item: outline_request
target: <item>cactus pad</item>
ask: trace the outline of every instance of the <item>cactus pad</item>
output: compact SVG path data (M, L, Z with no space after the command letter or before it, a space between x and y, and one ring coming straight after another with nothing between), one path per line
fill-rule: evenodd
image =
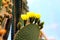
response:
M21 29L17 32L15 37L14 40L38 40L39 38L39 34L40 30L38 25L34 24L30 24L26 26Z

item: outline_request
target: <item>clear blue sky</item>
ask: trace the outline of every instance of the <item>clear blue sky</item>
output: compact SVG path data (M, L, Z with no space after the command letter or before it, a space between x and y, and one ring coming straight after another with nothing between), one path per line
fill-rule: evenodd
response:
M42 31L46 34L47 38L52 38L58 40L60 40L60 0L26 0L28 1L29 11L33 11L34 12L39 13L43 16L41 16L41 21L44 21L45 22L44 27ZM7 39L10 40L12 38L10 37Z

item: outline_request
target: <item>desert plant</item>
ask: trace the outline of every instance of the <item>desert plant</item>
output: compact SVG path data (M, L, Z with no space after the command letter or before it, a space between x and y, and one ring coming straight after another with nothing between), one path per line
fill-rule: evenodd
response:
M40 23L40 15L38 14L37 15L33 15L34 14L33 12L28 12L29 15L27 16L27 14L24 14L21 16L22 19L25 23L23 24L25 26L22 29L18 30L18 32L15 34L14 40L39 40L39 33L40 33L40 29L42 29L43 27L44 22L42 22ZM27 21L30 23L28 24ZM29 19L30 21L28 21ZM37 21L36 23L35 21ZM34 21L35 23L33 23ZM33 18L31 19L31 18ZM32 20L32 19L34 19ZM28 18L27 17L28 17ZM37 19L37 20L36 20ZM27 25L26 25L27 24Z

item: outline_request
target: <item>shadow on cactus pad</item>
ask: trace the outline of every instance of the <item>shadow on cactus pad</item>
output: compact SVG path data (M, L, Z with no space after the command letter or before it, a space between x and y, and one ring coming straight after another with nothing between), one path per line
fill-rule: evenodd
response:
M38 25L34 24L30 24L26 26L19 30L16 34L14 40L39 40L39 36L40 30Z

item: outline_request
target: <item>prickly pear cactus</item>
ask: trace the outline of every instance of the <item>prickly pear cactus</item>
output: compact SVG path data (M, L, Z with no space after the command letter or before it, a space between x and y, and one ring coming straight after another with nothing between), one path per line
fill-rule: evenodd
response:
M24 23L21 22L20 26L21 24L24 25L24 26L25 27L21 28L20 29L15 35L14 40L39 40L39 35L40 31L43 27L44 22L40 23L40 18L39 20L40 16L39 14L35 14L32 12L28 12L27 14L23 14L21 15L21 19L22 19ZM21 20L20 19L20 21L21 21ZM22 27L22 26L21 25L21 27Z
M14 40L38 40L39 38L39 34L40 30L38 25L34 24L30 24L26 26L17 32L17 33Z

